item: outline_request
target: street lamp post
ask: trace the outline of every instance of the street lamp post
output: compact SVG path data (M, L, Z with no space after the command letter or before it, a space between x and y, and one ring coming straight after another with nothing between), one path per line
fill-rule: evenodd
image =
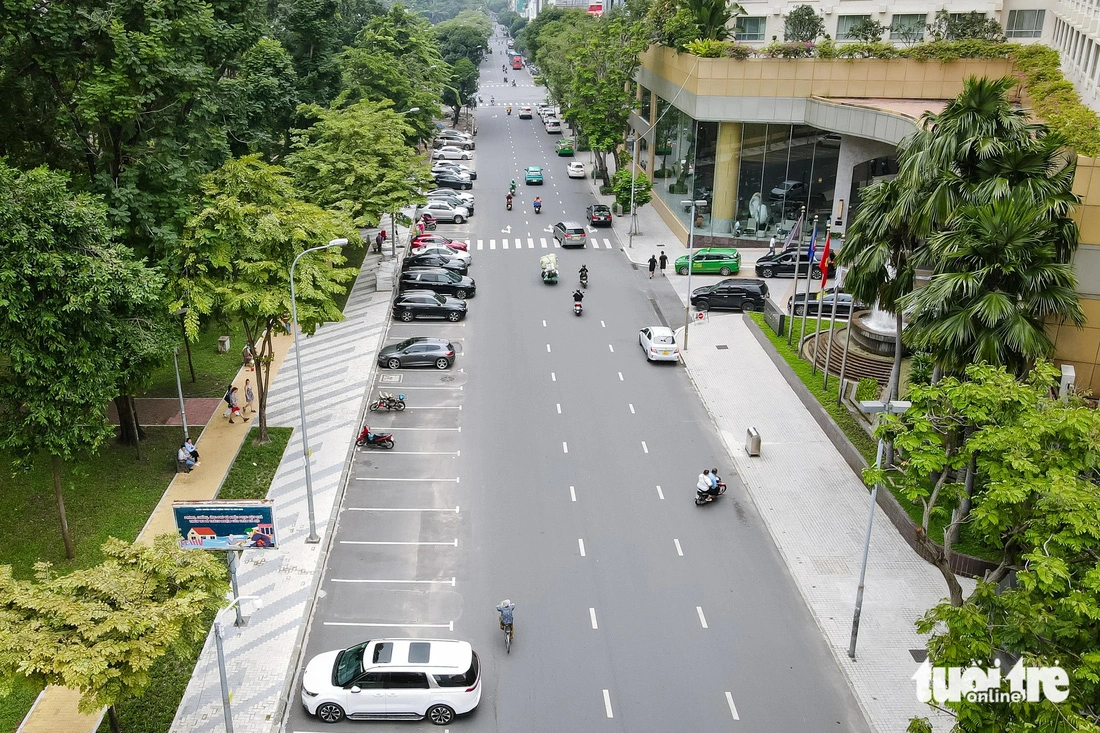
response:
M309 533L305 542L312 543L317 543L320 539L316 531L307 425L304 396L302 369L302 354L298 344L298 336L299 328L296 309L296 296L294 282L294 272L299 259L306 254L334 247L347 245L349 241L345 238L331 240L327 245L307 249L295 257L290 272L290 284L292 303L292 319L294 326L294 344L296 356L295 360L297 376L300 416L302 435L302 446L304 461L309 527Z
M854 660L865 584L865 576L867 567L872 527L878 489L880 484L876 481L872 489L859 582L854 612L848 656ZM860 410L866 414L904 414L911 406L911 402L905 401L861 401L859 404ZM881 470L884 451L884 440L880 437L878 441L876 456L876 469Z
M696 210L696 206L701 206L707 204L706 200L692 200L690 201L681 201L681 206L690 204L689 239L688 277L687 284L688 297L685 309L685 323L682 350L685 351L688 349L688 332L691 319L691 277L693 266L693 244Z
M232 600L229 606L219 610L215 617L213 627L222 697L223 712L226 733L233 733L233 727L230 696L222 637L222 626L220 620L220 615L225 612L239 607L243 601L250 600L254 602L257 609L262 605L262 599L255 596L238 596Z
M636 227L635 200L635 192L637 165L637 155L638 139L633 133L627 138L626 142L632 146L632 169L630 207L630 227L628 235L628 248L632 248L632 242Z
M179 370L178 355L178 347L173 349L173 355L174 369L180 406L183 429L185 441L189 439L189 435L184 401Z

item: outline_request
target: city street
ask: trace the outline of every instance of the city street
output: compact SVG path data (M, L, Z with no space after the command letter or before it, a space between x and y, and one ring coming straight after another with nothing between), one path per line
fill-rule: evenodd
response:
M638 330L645 325L681 325L684 313L670 283L631 266L611 229L589 229L586 249L556 248L550 227L562 219L584 223L584 208L594 202L587 181L566 178L566 165L575 159L590 164L590 153L560 159L539 118L519 120L517 106L545 100L527 70L507 72L519 85L503 86L499 43L482 67L482 96L497 103L477 109L477 213L464 225L439 224L439 233L469 241L477 290L465 322L392 323L385 344L416 335L448 338L459 353L452 369L379 369L373 389L405 393L409 408L399 413L367 413L373 430L394 434L395 449L356 452L302 658L382 636L464 639L481 657L483 693L479 709L448 727L473 731L644 731L867 732L861 712L756 509L748 499L690 379L680 364L649 364L638 346ZM329 726L306 714L300 702L301 669L291 692L286 731L406 731L410 724L345 722ZM698 473L716 465L730 488L713 506L696 507L692 501ZM494 607L506 596L517 604L515 642L506 655ZM591 272L582 317L573 316L571 295L581 263ZM539 278L539 257L550 252L558 254L561 283L546 286ZM523 168L543 166L544 186L525 186ZM514 209L506 212L503 199L512 178L519 184ZM545 202L541 216L531 210L535 194Z

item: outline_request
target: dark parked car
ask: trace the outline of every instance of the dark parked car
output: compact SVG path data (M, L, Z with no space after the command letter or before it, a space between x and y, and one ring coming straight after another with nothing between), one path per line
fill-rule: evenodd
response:
M434 366L439 369L445 369L453 365L455 358L455 347L445 339L422 337L413 337L392 345L387 346L380 350L377 361L380 366L396 369L408 366Z
M458 174L452 171L436 171L432 173L435 185L453 189L466 190L471 189L473 185L471 179L467 176Z
M805 249L801 253L793 250L760 256L755 265L756 276L767 278L774 277L791 277L795 275L796 259L799 276L804 276L809 265ZM821 273L819 265L820 259L816 258L810 271L812 279L821 279ZM835 274L835 267L830 265L830 278Z
M438 267L448 269L462 275L468 274L468 266L466 262L434 253L426 253L418 255L414 254L405 258L403 262L403 269L415 267Z
M429 290L409 290L397 296L393 304L392 311L395 318L408 322L418 318L442 318L452 322L456 322L464 319L467 313L467 306L465 301L460 299L438 294Z
M846 293L837 294L834 288L828 288L819 300L817 293L811 293L809 303L806 307L806 293L796 293L789 302L787 308L788 313L801 316L805 311L808 315L817 315L819 308L824 316L831 316L835 302L838 317L849 317L853 309L853 295ZM867 307L857 301L854 306L854 310L861 310Z
M425 289L462 299L474 297L476 290L475 281L470 277L461 275L451 270L432 267L413 267L402 272L400 278L400 286L401 290L420 289Z
M600 225L612 226L612 211L607 205L597 204L596 205L588 206L586 210L586 218L593 226Z
M730 309L746 311L761 311L768 294L767 284L759 280L731 278L706 286L695 289L691 295L691 305L702 311L713 309Z

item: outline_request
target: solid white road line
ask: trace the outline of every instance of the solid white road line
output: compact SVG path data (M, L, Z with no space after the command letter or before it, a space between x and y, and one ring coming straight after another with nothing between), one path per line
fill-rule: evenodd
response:
M697 612L701 625L703 629L707 629L708 627L702 608L699 606L696 607Z
M674 543L678 556L683 556L683 552L679 540L674 538Z
M609 719L614 717L613 715L609 690L605 689L604 688L603 693L606 715Z
M387 428L388 430L397 431L442 431L461 432L461 427L452 428L446 427L441 427L437 428L431 427L404 427L395 426Z
M355 481L389 481L412 482L448 482L459 483L459 477L449 478L422 478L418 477L414 478L410 477L391 478L377 477L356 477Z
M661 500L664 500L665 497L664 497L662 489L660 485L657 485L656 488L658 495Z
M437 455L460 456L460 451L400 451L388 450L384 453L391 455Z
M428 580L404 579L353 579L334 578L330 581L336 583L359 584L438 584L456 586L456 577L448 579Z
M740 720L739 715L733 700L731 692L725 691L725 696L733 718L735 720Z
M582 538L579 538L578 541L580 554L583 558L585 555L585 549L584 542Z
M545 328L547 326L545 318L542 322L543 327Z
M405 410L437 410L441 409L448 410L462 410L462 405L457 406L407 406Z
M444 624L411 624L389 623L346 622L324 622L323 625L330 626L363 627L388 628L445 628L453 632L454 621Z
M632 403L628 403L629 411L630 409L631 414L636 414L635 409Z
M556 403L556 409L558 414L561 414L562 412L560 403Z
M598 629L598 627L595 610L594 608L589 608L590 614L591 625L594 630Z
M649 453L648 448L646 441L641 441L642 448L644 453L648 454Z
M566 441L563 441L562 443L563 449L563 451L566 455L568 452L568 446Z
M553 372L551 372L551 375L552 381L556 382L556 374Z
M376 545L380 546L384 545L403 546L449 546L458 547L458 542L457 538L450 542L442 541L438 542L428 541L350 541L348 540L340 541L340 544L359 545Z
M551 353L551 346L550 344L546 344L546 348L548 353Z
M614 349L612 344L608 344L610 352L613 353L614 353Z
M574 486L571 485L569 488L570 491L571 501L576 502L576 494Z
M599 322L601 323L601 327L606 328L606 325L604 321L602 320Z
M380 507L346 507L348 511L392 512L436 512L459 513L460 507L456 505L453 509L449 508L402 508Z
M620 380L620 381L624 381L623 375L622 372L618 372L618 376Z

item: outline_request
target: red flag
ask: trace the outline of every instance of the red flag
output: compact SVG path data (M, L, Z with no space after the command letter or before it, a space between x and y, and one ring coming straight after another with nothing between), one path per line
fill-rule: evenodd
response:
M830 251L830 244L831 232L826 237L825 243L823 249L819 267L822 274L821 283L821 293L825 291L828 278Z

